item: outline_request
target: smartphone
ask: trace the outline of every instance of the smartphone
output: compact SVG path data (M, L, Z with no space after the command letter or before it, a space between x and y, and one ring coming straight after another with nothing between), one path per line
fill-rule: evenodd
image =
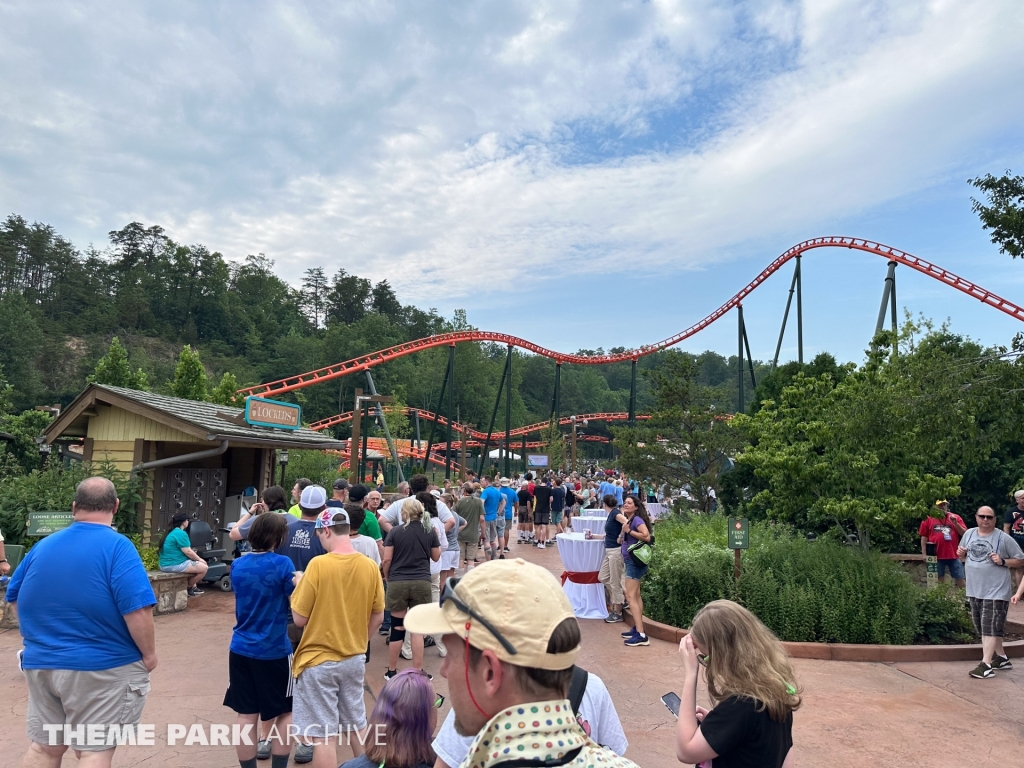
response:
M670 692L661 697L662 701L672 714L678 718L681 701L679 696L675 692Z

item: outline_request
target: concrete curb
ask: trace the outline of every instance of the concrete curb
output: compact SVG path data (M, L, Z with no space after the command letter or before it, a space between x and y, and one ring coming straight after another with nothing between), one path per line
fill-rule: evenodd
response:
M970 661L981 659L982 645L951 645L905 646L855 644L793 642L782 642L790 658L856 662L915 662ZM644 625L647 633L650 637L677 644L689 633L689 629L682 629L658 622L644 616ZM1024 640L1004 643L1004 650L1009 658L1024 658ZM1006 630L1015 633L1024 633L1024 626L1007 621ZM633 623L627 612L627 625Z

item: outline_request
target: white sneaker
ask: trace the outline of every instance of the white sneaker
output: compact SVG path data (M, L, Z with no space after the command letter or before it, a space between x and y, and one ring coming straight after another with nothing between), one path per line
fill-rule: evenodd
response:
M448 654L447 648L443 642L436 643L436 647L438 651L441 658L445 658Z
M545 549L545 543L541 542L537 544L537 548L541 549Z
M412 654L411 649L407 649L403 647L400 654L402 658L408 660L412 660Z

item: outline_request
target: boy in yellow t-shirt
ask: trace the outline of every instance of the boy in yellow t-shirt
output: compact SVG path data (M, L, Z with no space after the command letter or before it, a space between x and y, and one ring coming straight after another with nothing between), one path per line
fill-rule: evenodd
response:
M293 722L298 732L312 741L315 761L319 764L335 760L336 743L348 742L356 758L364 752L362 735L367 725L363 693L366 649L370 638L383 622L384 590L379 569L370 559L353 549L350 538L350 519L345 511L328 506L317 517L315 530L326 553L311 560L292 596L291 604L294 623L305 628L293 660L294 689ZM338 724L336 730L328 724Z

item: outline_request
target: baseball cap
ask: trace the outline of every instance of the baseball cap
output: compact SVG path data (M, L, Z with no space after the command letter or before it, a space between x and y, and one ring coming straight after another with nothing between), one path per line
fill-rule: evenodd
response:
M321 486L317 485L311 485L302 490L299 506L309 510L315 510L321 508L326 504L327 498L325 489Z
M321 512L317 517L315 523L315 529L328 528L337 525L345 525L350 524L350 519L347 512L337 507L328 507Z
M435 489L430 490L429 492L433 497L438 499L441 498L442 494L440 490L435 488Z
M949 502L945 499L940 499L942 500L937 500L935 503L936 506L940 506L944 504L947 504Z
M344 490L348 488L349 484L347 480L343 478L337 478L333 483L333 490Z
M503 477L499 481L501 486L509 486L510 482L509 478Z
M455 584L454 590L456 598L492 624L517 651L511 654L480 621L459 609L453 600L445 600L442 592L443 605L434 604L414 606L405 617L405 629L416 634L439 634L454 633L464 637L469 622L469 643L477 649L493 651L499 659L512 665L549 670L565 670L575 663L580 648L561 654L547 653L548 642L555 628L566 619L575 618L571 605L557 579L546 569L519 558L486 562L471 570Z

